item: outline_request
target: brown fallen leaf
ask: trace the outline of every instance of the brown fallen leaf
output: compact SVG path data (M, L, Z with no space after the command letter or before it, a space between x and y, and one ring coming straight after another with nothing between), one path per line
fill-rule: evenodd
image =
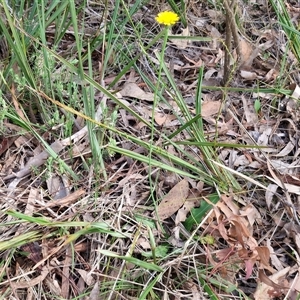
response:
M80 275L83 279L84 281L87 285L89 287L95 284L95 280L92 275L92 272L87 271L82 269L75 268L75 269Z
M70 298L69 297L70 279L70 267L72 264L72 252L71 247L69 244L66 249L66 253L63 266L61 288L61 296L66 299Z
M100 291L101 289L99 287L99 282L97 281L94 285L94 286L90 294L89 299L90 300L101 300L105 298L100 297Z
M197 188L194 188L190 189L189 194L189 195L186 200L182 206L178 211L176 215L175 221L176 227L180 222L184 222L186 219L187 214L191 211L192 208L197 207L200 205L200 199L201 192L203 188L203 182L199 181L197 184Z
M244 39L240 39L240 45L241 57L240 66L245 70L250 70L252 66L253 62L253 60L257 57L259 53L259 49L258 48L254 49L252 45Z
M79 189L69 195L68 195L65 197L55 201L51 201L44 205L46 206L43 207L49 208L57 206L61 207L70 206L72 203L77 201L81 196L85 194L85 190L83 189Z
M184 222L186 219L187 214L191 211L192 208L199 206L199 201L196 199L187 199L183 205L178 211L176 216L175 223L177 226L180 222Z
M209 117L218 113L219 113L222 103L219 101L207 101L202 103L201 114L204 118L207 117Z
M184 179L175 185L163 199L157 208L157 215L160 221L168 218L178 211L182 205L183 205L187 198L189 193L189 186L188 181Z
M261 263L265 266L269 266L270 254L269 248L265 246L260 246L255 248L260 258Z
M162 113L156 113L154 117L155 120L157 124L161 126L161 125L165 124L165 125L171 122L177 118L173 115L170 115Z
M217 218L218 229L219 233L224 240L228 241L229 239L227 229L225 228L224 217L223 215L219 215Z
M257 74L254 72L243 70L242 69L240 73L241 77L242 77L246 80L250 80L249 81L253 80L257 78Z
M261 216L259 212L255 207L253 204L250 203L240 209L239 211L239 215L243 217L243 216L247 218L247 219L249 223L251 229L256 220L261 218ZM251 236L251 233L250 234Z
M51 198L56 200L59 199L63 198L67 196L67 192L60 177L56 174L54 173L50 173L49 176L46 181L49 193L51 196Z
M187 27L181 30L183 31L179 34L173 35L171 29L169 30L169 34L175 36L179 38L176 38L175 38L169 40L180 49L185 49L189 46L187 45L191 42L185 37L190 36L189 27ZM181 35L182 37L182 39L180 39Z
M14 142L18 137L9 137L7 138L3 136L1 136L0 139L0 156L9 149L9 148Z
M253 268L256 261L255 259L249 259L245 261L245 269L246 273L245 280L248 280L250 277L253 271Z
M249 105L247 100L243 95L242 97L243 107L247 123L250 124L256 124L258 121L258 117L254 109L254 107L249 107Z
M288 289L288 287L283 286L276 283L270 278L265 274L263 270L259 270L259 277L260 281L267 285L267 286L274 287L272 288L280 290L283 289ZM285 270L282 270L277 273L278 274L283 275L283 274ZM283 276L276 276L276 280L280 279ZM285 269L289 270L289 267ZM275 274L274 273L273 278L275 277ZM271 275L270 277L272 277Z
M46 277L52 269L53 268L51 268L47 266L43 266L41 271L41 275L38 276L34 278L29 281L24 280L17 282L10 282L10 285L13 290L29 288L41 283Z
M36 263L40 262L42 259L42 254L40 245L36 242L33 242L26 244L20 247L23 252L28 253L28 255L27 257L31 260Z
M255 300L259 300L263 299L268 300L274 299L276 296L280 296L282 290L289 289L286 287L278 284L274 281L282 281L282 278L289 272L290 268L291 267L288 267L268 277L264 272L263 270L259 270L259 278L260 282L257 287L257 289L254 294L254 298Z
M154 94L152 93L146 92L141 89L137 84L133 82L129 82L124 85L122 89L119 93L124 97L125 96L135 98L140 100L144 100L153 102L154 100Z
M279 271L283 269L284 269L283 263L278 257L274 249L271 245L271 240L268 238L266 241L266 243L270 253L271 264L275 269Z
M236 239L245 249L245 246L243 238L244 232L242 232L242 228L243 228L239 222L232 220L231 222L233 223L230 228L229 231L229 235L230 237Z

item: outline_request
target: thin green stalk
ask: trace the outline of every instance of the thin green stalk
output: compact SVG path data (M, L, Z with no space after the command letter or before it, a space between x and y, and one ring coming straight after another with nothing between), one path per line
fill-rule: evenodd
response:
M197 86L197 88L195 97L195 101L196 117L197 115L201 116L202 106L202 83L204 67L202 66L199 71ZM197 125L198 129L202 132L204 131L202 117L198 119L197 120Z
M156 108L159 101L159 96L158 91L160 91L161 82L162 68L161 66L158 71L158 74L155 88L154 93L154 98L152 111L151 122L152 126L151 127L150 142L149 155L149 159L148 163L149 167L149 179L150 191L152 200L156 205L155 194L154 196L155 187L152 180L152 169L151 171L153 160L152 156L154 139L155 118ZM163 29L164 35L161 52L160 55L160 62L164 61L165 49L167 44L169 27L165 25L164 31Z

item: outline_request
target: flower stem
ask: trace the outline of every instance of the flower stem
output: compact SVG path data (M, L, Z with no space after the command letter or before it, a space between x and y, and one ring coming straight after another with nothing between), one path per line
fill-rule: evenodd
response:
M162 49L159 57L159 61L160 65L159 66L157 79L155 87L154 96L153 106L152 111L151 124L152 124L150 140L150 145L154 145L154 127L156 108L159 102L159 92L161 87L163 87L163 84L161 84L161 80L163 67L164 60L166 47L167 45L168 35L170 26L165 26L163 35L164 37L162 45ZM157 199L155 199L154 190L155 192L155 183L152 182L152 176L151 178L152 170L151 166L152 152L152 147L150 147L149 150L149 181L151 197L154 203L156 203Z

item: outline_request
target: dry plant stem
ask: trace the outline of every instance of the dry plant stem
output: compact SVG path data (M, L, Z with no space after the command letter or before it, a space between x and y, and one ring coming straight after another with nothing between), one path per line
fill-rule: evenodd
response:
M7 41L5 37L3 36L1 36L0 39L0 60L5 60L7 59L9 55L9 51Z
M230 62L232 54L231 55L232 49L232 47L236 49L237 56L237 60L239 60L241 56L240 44L239 39L237 27L237 25L235 21L236 9L237 5L236 4L236 0L232 0L230 4L229 5L229 0L224 0L224 5L226 13L226 33L225 46L226 48L225 51L224 68L223 85L227 87L230 83L233 73L235 66L231 69ZM233 47L232 46L232 42L231 40L233 37Z
M230 56L231 50L231 38L232 36L230 27L228 23L228 14L226 17L226 31L225 48L224 67L224 73L222 83L225 86L227 86L229 82L230 73L230 60L231 54ZM226 3L226 0L225 1Z

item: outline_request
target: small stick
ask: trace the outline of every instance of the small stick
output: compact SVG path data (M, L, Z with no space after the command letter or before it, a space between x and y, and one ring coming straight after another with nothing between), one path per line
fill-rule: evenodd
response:
M236 0L232 0L230 4L229 4L228 0L224 0L224 5L226 13L226 36L225 43L226 49L224 61L224 73L222 82L224 86L228 86L229 85L231 80L230 76L231 76L234 70L233 67L231 70L230 64L232 45L231 39L233 36L233 45L236 50L237 56L237 60L239 60L241 56L241 53L239 37L237 27L235 20L236 9L237 5L236 4Z

